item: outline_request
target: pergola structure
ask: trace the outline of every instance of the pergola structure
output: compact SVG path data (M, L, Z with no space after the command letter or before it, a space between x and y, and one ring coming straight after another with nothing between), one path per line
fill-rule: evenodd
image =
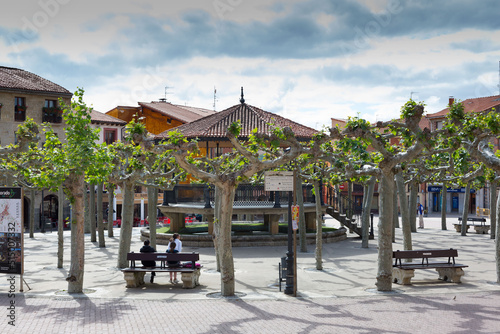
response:
M226 135L227 130L232 123L238 121L242 124L239 139L243 140L249 137L256 128L258 133L269 134L273 127L290 127L299 141L309 141L318 131L278 115L245 103L242 87L240 103L224 110L164 132L154 137L158 141L166 139L170 131L178 131L187 139L198 139L200 151L209 158L216 157L232 150L232 146ZM199 213L204 215L209 224L209 233L212 233L213 224L213 208L202 203L176 204L172 205L165 202L159 208L171 220L170 227L171 232L176 232L183 228L185 223L184 216L189 213ZM272 201L254 203L238 203L234 207L234 214L263 214L265 223L269 223L269 233L274 234L278 233L279 216L287 211ZM314 227L315 215L314 205L306 205L306 221L310 222L309 226ZM164 199L169 198L164 195Z

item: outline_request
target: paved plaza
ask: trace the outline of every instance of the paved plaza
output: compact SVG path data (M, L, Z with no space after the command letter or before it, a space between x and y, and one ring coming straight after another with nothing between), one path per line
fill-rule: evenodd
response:
M115 238L106 238L106 248L99 248L96 243L86 243L85 294L69 295L65 279L69 268L69 232L65 232L65 260L63 269L57 269L57 233L36 233L34 239L25 238L25 281L23 294L19 292L19 276L14 277L16 293L8 293L12 282L5 273L0 276L0 304L1 310L0 333L289 333L500 333L500 286L496 283L495 244L489 235L470 233L463 238L453 227L457 216L448 217L446 232L441 230L440 217L425 217L425 229L412 234L414 249L456 248L460 251L456 262L469 265L460 284L438 281L436 270L417 270L410 286L393 285L393 292L386 293L376 292L377 247L376 240L371 240L369 249L360 248L361 240L351 233L346 241L323 245L324 271L315 270L314 245L308 245L308 253L298 253L298 297L288 296L278 290L278 264L287 247L233 247L237 296L233 298L220 298L220 277L216 270L214 248L197 248L184 246L183 252L199 251L203 267L200 278L200 285L194 289L182 289L180 285L170 284L167 274L158 274L153 284L149 283L149 273L143 288L127 289L121 272L116 268L119 230L115 229ZM132 250L138 251L142 243L139 239L140 229L134 228ZM401 229L397 229L394 249L402 249ZM326 224L336 226L337 222L330 218ZM164 252L167 246L160 246L156 250ZM13 315L15 326L9 325Z

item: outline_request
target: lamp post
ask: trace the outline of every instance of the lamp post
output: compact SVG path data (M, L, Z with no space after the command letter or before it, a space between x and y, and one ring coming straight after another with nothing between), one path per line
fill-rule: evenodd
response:
M287 263L287 273L285 289L284 294L294 294L294 260L293 243L292 210L291 211L292 203L292 191L288 191L288 248L286 261Z

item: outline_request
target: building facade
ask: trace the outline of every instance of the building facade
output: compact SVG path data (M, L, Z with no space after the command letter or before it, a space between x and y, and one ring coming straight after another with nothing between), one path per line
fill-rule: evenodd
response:
M61 86L30 72L20 69L0 66L0 145L5 146L16 142L16 132L20 124L30 118L39 124L45 122L50 123L55 133L62 139L64 132L64 122L62 118L62 111L59 105L59 99L66 104L70 104L72 96L71 92ZM40 227L42 222L57 220L58 199L57 194L47 191L36 191L35 196L35 226ZM25 212L25 226L28 226L28 220L31 200L25 192L24 204Z

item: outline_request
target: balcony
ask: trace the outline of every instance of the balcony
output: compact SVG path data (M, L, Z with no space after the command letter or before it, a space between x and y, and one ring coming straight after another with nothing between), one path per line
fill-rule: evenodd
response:
M14 117L15 121L22 122L24 122L26 119L26 112L27 106L21 105L16 105L15 108L15 113Z
M42 108L43 113L42 120L43 122L58 123L62 123L62 111L60 108L56 107L46 107Z

